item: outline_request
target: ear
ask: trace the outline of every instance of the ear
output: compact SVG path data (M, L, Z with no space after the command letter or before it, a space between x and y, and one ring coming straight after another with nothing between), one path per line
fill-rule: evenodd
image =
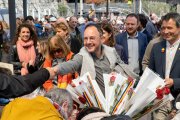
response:
M111 34L110 32L108 37L110 38L112 36L112 32Z
M68 104L67 100L65 100L62 105L63 110L66 112L68 111Z

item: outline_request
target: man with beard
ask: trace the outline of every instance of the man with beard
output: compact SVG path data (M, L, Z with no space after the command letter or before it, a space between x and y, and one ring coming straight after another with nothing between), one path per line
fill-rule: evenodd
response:
M146 35L142 33L137 31L137 29L139 25L139 18L136 14L132 13L128 15L127 16L125 21L126 31L122 33L121 33L116 36L116 40L117 44L122 45L124 49L124 55L128 57L124 58L126 59L126 61L125 63L130 65L135 73L141 75L142 73L142 67L141 63L144 55L147 44L147 39Z

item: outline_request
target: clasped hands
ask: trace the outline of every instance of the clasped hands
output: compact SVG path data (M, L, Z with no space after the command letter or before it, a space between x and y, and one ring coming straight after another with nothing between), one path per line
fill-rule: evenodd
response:
M57 67L56 66L54 67L47 67L46 69L48 70L50 75L49 79L53 79L57 74Z

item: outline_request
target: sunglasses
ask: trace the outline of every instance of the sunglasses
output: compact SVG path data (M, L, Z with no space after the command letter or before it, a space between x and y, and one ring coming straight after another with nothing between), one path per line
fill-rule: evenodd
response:
M50 52L55 53L59 53L63 51L61 48L57 48L59 49L54 49Z

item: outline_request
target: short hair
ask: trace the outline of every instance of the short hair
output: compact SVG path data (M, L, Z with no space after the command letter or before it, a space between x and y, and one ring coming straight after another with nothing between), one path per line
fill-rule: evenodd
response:
M31 16L27 16L25 19L25 21L30 20L30 21L34 21L34 18Z
M137 19L137 23L139 23L139 19L138 15L134 13L131 13L127 15L126 18L127 19L129 17L135 17Z
M70 52L70 48L69 47L63 38L57 35L54 36L48 39L49 46L50 50L50 54L53 56L54 56L52 52L54 48L58 48L56 49L61 48L63 51L63 57L66 57ZM52 45L51 39L55 39L55 45Z
M176 27L179 28L180 26L180 14L178 13L171 12L169 13L168 13L164 16L162 18L162 22L165 21L169 21L171 19L175 21L176 23Z
M73 102L71 94L66 90L66 89L54 88L52 89L46 93L45 94L44 96L52 100L52 101L58 103L61 107L62 105L66 100L68 104L68 115L70 115L73 109Z
M70 32L69 27L70 26L66 26L68 25L63 22L59 22L61 23L57 23L55 26L55 30L58 29L63 29L61 30L66 31L67 30L69 35Z
M70 22L72 19L72 18L76 18L77 20L77 17L75 16L71 16L69 19Z
M148 21L145 15L143 14L138 14L139 20L143 28L145 28Z
M85 30L84 31L89 27L95 27L98 31L101 37L103 33L103 32L101 28L101 25L99 24L93 23L95 22L91 22L89 23L85 26Z

